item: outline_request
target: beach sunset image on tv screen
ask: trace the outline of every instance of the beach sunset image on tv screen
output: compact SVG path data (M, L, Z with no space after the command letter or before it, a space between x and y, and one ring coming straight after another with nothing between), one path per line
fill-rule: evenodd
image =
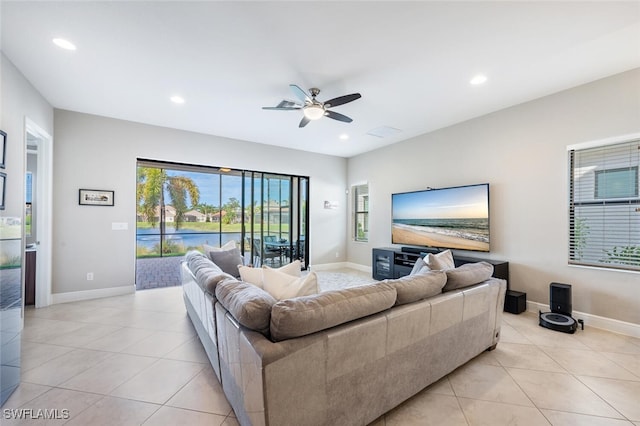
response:
M485 184L392 194L392 243L397 244L402 244L489 252L489 185Z

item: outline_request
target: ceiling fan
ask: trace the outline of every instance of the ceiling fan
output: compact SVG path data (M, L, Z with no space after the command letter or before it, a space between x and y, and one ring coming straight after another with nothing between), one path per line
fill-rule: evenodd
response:
M276 107L262 107L262 109L269 110L302 110L304 116L299 124L300 128L305 127L310 121L319 119L324 116L340 121L348 123L353 121L350 117L330 110L330 108L345 104L361 98L361 94L357 93L337 97L324 102L317 101L316 96L320 93L320 89L316 88L309 89L309 94L295 84L290 84L289 86L301 103L287 100L282 100Z

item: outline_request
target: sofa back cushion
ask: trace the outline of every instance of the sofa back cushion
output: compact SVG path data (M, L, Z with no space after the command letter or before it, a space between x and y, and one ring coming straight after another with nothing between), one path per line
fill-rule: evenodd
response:
M270 320L272 306L277 302L271 295L258 287L252 284L232 279L227 279L218 283L215 294L220 304L242 325L248 328L259 332L265 335L269 334Z
M387 283L380 283L327 292L279 301L272 307L270 328L272 340L279 341L302 336L326 329L360 318L380 312L393 306L397 296L396 288Z
M417 273L396 279L382 281L394 286L397 292L397 296L396 305L400 305L410 303L440 294L447 281L447 274L443 271L430 271L425 268Z
M223 271L206 256L198 251L190 251L185 256L185 261L189 269L195 277L198 284L203 290L213 295L215 294L215 289L219 281L232 277Z
M445 272L447 276L447 281L442 291L448 291L466 287L480 283L488 279L492 276L494 269L493 265L487 262L477 262L464 264L456 268L447 270Z

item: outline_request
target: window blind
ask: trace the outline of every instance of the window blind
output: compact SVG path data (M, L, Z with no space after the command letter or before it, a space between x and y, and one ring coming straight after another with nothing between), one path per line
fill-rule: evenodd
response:
M636 139L626 142L569 150L569 263L574 264L640 271L640 196L639 192L640 140Z

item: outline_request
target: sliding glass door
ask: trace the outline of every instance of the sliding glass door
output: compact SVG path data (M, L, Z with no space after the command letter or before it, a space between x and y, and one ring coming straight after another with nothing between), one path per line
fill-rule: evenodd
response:
M305 177L223 168L206 167L138 160L137 199L137 288L146 288L170 285L179 285L179 275L172 278L177 283L149 283L149 276L160 276L156 273L161 266L159 259L165 259L161 265L169 265L167 258L174 258L173 265L165 267L173 268L188 250L197 249L203 251L205 245L219 247L232 240L236 242L248 263L279 266L300 258L304 268L308 265L307 235L308 213L307 206L309 179Z

